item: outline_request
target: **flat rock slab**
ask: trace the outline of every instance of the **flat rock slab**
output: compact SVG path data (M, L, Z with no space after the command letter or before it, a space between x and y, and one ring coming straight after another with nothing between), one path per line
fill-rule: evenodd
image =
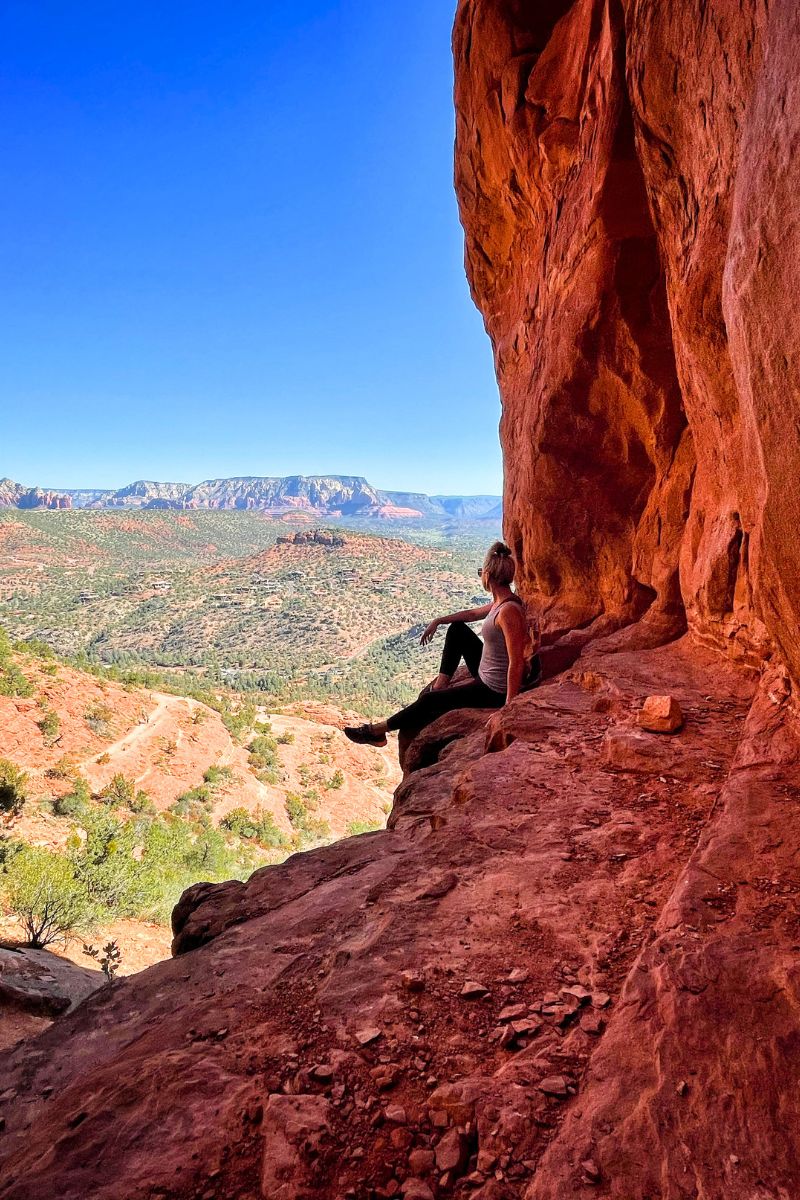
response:
M102 972L82 967L44 950L2 947L0 951L0 1005L40 1016L53 1018L70 1010L104 984L105 980Z

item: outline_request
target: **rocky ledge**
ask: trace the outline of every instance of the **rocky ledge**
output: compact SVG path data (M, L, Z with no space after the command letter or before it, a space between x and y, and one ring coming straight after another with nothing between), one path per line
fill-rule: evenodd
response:
M256 874L249 883L193 888L175 912L175 959L104 989L2 1062L2 1200L250 1198L476 1196L484 1200L602 1195L625 1199L791 1197L798 1188L797 1012L800 1001L800 832L795 821L798 751L782 672L750 673L685 640L651 651L599 644L563 676L496 714L449 715L426 733L421 765L399 787L390 830L342 842ZM679 732L663 735L640 728L639 713L651 693L677 700L685 722Z

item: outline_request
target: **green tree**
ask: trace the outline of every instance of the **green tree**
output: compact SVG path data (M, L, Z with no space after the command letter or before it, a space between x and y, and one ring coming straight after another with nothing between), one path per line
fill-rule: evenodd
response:
M82 881L77 877L70 861L66 856L39 847L23 846L11 859L6 868L5 888L11 910L21 922L29 946L40 948L59 940L66 940L77 934L88 932L96 922L97 912Z

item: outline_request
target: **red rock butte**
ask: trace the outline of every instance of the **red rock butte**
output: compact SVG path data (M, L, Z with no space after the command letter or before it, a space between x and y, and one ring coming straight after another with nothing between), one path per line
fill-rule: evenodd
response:
M192 888L174 912L174 958L99 993L1 1061L2 1200L235 1200L432 1200L450 1196L497 1200L791 1200L800 1195L800 784L796 689L800 674L800 390L799 384L800 10L794 0L460 0L456 21L457 180L471 285L493 343L503 403L506 534L520 561L522 591L544 614L550 680L493 715L460 712L441 719L410 746L389 829L293 858L242 883ZM676 701L682 725L657 733L638 718L649 696Z

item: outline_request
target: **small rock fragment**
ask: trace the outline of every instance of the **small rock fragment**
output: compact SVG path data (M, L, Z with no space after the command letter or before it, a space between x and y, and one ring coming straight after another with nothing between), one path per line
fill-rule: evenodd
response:
M489 994L489 989L477 980L467 980L464 984L459 994L462 999L477 999L485 997Z
M438 1170L442 1172L459 1173L465 1168L469 1157L468 1144L466 1137L456 1129L451 1129L441 1139L435 1149L435 1159Z
M590 1001L591 993L587 989L578 984L560 989L560 997L567 1001L571 1000L576 1001L581 1006L586 1004Z
M590 1158L585 1160L581 1163L581 1167L588 1182L595 1183L600 1182L601 1176L600 1170L594 1160Z
M366 1046L375 1042L382 1036L382 1031L376 1027L367 1027L356 1031L355 1038L361 1046Z
M416 1176L424 1175L432 1171L435 1165L435 1155L432 1150L419 1148L412 1151L409 1156L408 1161L409 1170Z
M637 717L637 722L640 727L651 732L662 733L674 733L682 727L684 720L680 704L673 696L650 696L645 700L644 704Z
M591 1003L594 1008L603 1008L608 1006L611 1001L611 997L607 993L601 992L597 992L591 994Z
M511 971L507 978L507 982L513 984L520 984L526 982L529 977L529 971L523 968L516 968Z
M334 1072L332 1067L328 1064L318 1064L311 1072L312 1078L319 1082L328 1082L333 1078Z
M679 1096L683 1096L687 1093L688 1089L688 1083L684 1080L680 1080L676 1087L676 1092Z
M385 1111L385 1118L390 1122L399 1125L405 1125L407 1120L406 1111L401 1105L389 1105Z
M551 1076L541 1080L538 1085L538 1089L546 1095L562 1098L569 1094L569 1087L567 1079L563 1076Z
M497 1019L499 1023L505 1023L516 1019L525 1017L527 1013L527 1006L523 1004L508 1005L500 1011Z
M605 1027L605 1021L598 1013L586 1012L580 1019L580 1028L593 1036L599 1036L603 1031Z
M380 1091L384 1091L388 1090L396 1084L401 1074L399 1068L392 1064L384 1064L372 1069L370 1073Z
M404 989L412 993L419 993L425 990L425 983L424 979L418 972L410 970L402 971L399 978Z
M413 1178L405 1181L402 1187L402 1193L405 1200L434 1200L433 1193L430 1188L423 1180Z

